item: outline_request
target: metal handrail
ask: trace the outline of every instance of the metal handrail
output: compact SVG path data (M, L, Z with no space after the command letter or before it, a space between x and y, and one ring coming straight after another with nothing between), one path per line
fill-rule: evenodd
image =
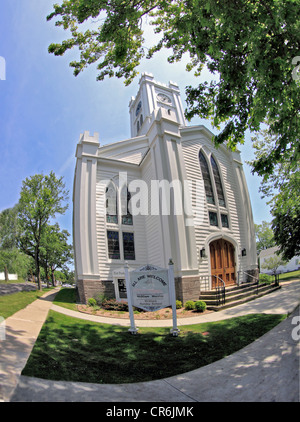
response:
M245 271L239 271L239 273L241 272L245 274L249 277L250 277L255 280L254 284L256 284L256 294L258 294L258 288L259 282L259 278L256 277L250 274ZM240 283L239 284L240 286Z
M226 292L225 288L225 284L224 280L219 277L214 275L215 276L210 276L218 280L218 285L220 281L222 284L221 286L217 285L216 286L216 292L217 300L219 305L221 304L225 304L225 292Z
M209 281L209 277L210 278L214 277L217 282L215 287L216 291L216 296L219 303L220 304L225 304L225 299L226 301L225 294L225 284L224 280L217 276L213 275L203 275L205 276L200 276L200 280L202 279L203 281L203 278L208 289L213 285L211 283L210 287L208 284L207 286L207 281ZM200 288L200 295L201 293L201 286ZM221 287L220 285L221 283Z

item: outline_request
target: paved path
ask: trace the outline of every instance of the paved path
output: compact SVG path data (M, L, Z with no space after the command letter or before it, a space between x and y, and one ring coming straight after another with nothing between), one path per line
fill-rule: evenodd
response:
M16 293L22 291L33 291L37 289L37 285L33 283L29 283L25 282L27 283L0 283L0 296L8 294L11 294Z
M0 359L1 378L0 400L5 401L54 401L139 402L171 402L230 401L299 402L299 369L300 357L299 330L295 324L299 324L300 282L285 283L281 289L266 296L240 306L212 314L200 316L195 319L185 319L177 322L186 324L204 322L207 318L217 320L255 312L276 313L293 313L287 319L250 345L226 358L191 372L162 380L144 383L128 384L98 384L52 381L20 376L21 370L25 365L40 328L36 325L34 335L22 327L26 318L17 313L6 320L7 328L6 340L0 343L1 352ZM43 304L43 317L37 316L37 320L44 320L52 304L48 300L39 299L34 304ZM137 325L156 325L162 321L137 321ZM128 321L113 319L113 323L129 325ZM34 315L31 311L26 322L33 324ZM61 312L70 314L68 310L60 308ZM111 323L111 319L105 318L105 322ZM85 314L80 314L82 318L87 318ZM53 304L52 309L59 310Z
M47 316L48 312L52 305L52 301L59 288L54 292L52 291L47 293L26 307L5 320L2 324L0 343L0 401L8 401L19 379L20 374L26 363L44 322ZM3 331L6 337L3 340Z

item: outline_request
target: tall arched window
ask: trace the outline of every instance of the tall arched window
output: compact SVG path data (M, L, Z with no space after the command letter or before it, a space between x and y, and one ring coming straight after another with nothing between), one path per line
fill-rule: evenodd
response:
M110 182L106 189L106 220L109 224L110 223L118 224L118 192L116 187L113 182Z
M216 188L219 204L221 206L225 207L225 199L223 190L222 183L219 171L218 166L212 155L211 157L211 162Z
M106 210L107 244L107 255L109 259L116 260L135 260L134 226L133 228L127 226L133 226L133 217L130 210L130 203L131 195L126 185L119 190L116 184L111 180L106 189Z
M200 150L199 157L200 165L203 179L204 181L205 190L207 202L210 204L215 204L214 196L213 191L211 179L208 165L207 161L203 153Z
M122 224L127 225L133 225L133 221L131 212L130 211L130 206L131 194L128 190L127 186L124 186L121 192L121 202L122 220Z

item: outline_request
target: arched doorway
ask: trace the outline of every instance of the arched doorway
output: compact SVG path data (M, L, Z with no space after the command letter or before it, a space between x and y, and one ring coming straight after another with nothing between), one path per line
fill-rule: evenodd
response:
M223 239L218 239L210 243L210 254L211 266L212 284L212 288L216 288L216 277L220 278L224 281L226 286L232 285L236 283L235 268L235 249L233 245L228 241Z

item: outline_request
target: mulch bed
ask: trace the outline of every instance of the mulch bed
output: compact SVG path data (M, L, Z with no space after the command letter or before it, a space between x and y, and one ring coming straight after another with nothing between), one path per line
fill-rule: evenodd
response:
M95 310L91 307L87 305L77 305L78 311L85 313L104 317L115 318L129 319L129 312L121 311L112 311L100 309ZM135 319L146 320L159 320L172 319L172 308L166 308L153 312L140 312L134 314ZM177 318L188 318L197 316L207 314L215 312L211 310L206 310L203 312L198 312L191 310L186 310L183 308L176 310Z

